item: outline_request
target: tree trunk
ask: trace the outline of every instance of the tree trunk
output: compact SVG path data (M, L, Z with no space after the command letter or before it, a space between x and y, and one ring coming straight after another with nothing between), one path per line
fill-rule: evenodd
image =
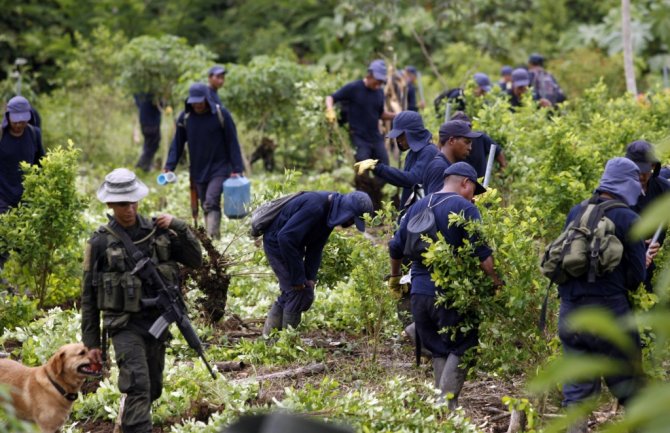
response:
M633 44L631 32L630 4L630 0L622 0L622 43L624 55L624 67L627 91L635 97L637 96L637 91L633 61Z

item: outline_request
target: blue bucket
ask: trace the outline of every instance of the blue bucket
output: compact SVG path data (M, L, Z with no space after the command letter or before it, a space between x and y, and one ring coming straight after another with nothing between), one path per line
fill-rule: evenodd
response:
M223 184L224 206L224 214L230 219L241 218L247 215L249 206L251 201L251 182L244 176L227 178Z

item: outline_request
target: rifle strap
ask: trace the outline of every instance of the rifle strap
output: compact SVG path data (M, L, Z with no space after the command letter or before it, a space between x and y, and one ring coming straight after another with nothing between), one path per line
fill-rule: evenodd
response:
M114 220L108 224L104 226L111 234L122 242L124 246L128 253L128 259L130 262L132 268L145 256L130 238L125 229L115 230L111 227L118 224ZM154 226L154 228L150 233L150 234L137 242L139 243L143 242L148 238L154 234L156 230Z

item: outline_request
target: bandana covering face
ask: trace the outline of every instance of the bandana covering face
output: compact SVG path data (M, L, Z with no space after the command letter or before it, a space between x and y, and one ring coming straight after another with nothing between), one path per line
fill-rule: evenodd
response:
M356 191L345 195L337 193L333 193L332 197L330 210L327 221L328 227L332 228L346 223L353 219L358 231L365 232L365 224L361 217L365 213L373 213L373 206L371 200L367 194L359 191Z
M596 191L610 193L616 196L622 200L629 206L634 206L637 202L639 197L642 192L642 188L639 179L640 170L634 162L627 158L617 157L608 161L598 187Z

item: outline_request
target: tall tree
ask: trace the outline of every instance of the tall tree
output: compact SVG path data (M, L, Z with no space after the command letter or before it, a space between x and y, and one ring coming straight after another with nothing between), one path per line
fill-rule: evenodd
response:
M624 54L624 67L627 91L633 94L634 98L637 94L637 91L633 61L633 46L631 30L630 0L622 0L622 42Z

